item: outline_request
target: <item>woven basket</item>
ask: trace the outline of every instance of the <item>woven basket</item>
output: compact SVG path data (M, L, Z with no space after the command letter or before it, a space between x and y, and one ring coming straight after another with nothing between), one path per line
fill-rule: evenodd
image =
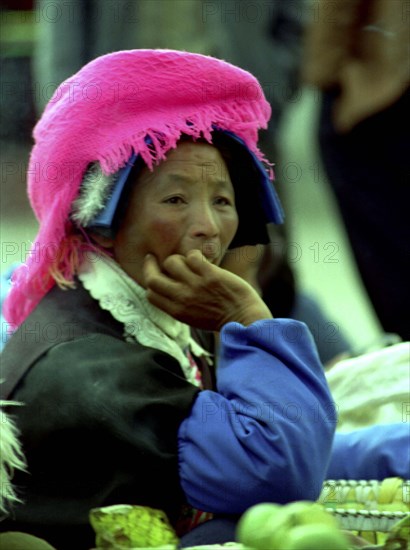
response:
M337 518L342 529L349 531L362 537L373 544L383 544L393 526L405 518L410 516L410 480L404 480L400 478L388 478L382 481L370 480L328 480L324 483L321 494L318 500L323 506Z

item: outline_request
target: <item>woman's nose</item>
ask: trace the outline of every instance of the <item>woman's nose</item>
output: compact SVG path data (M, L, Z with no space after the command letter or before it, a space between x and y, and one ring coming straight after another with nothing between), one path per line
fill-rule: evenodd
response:
M219 230L215 212L213 212L212 207L208 205L203 204L196 208L192 210L192 224L191 226L192 230L191 234L195 237L206 238L212 238L218 236Z

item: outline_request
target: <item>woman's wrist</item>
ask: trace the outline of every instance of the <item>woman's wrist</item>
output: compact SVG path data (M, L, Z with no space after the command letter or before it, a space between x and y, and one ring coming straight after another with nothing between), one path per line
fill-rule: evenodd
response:
M239 316L238 320L235 322L238 322L245 326L248 326L257 321L262 320L268 319L272 319L273 317L269 309L265 305L260 307L256 307L249 310L246 310L243 314Z
M236 322L241 324L247 326L257 321L267 319L272 319L273 317L268 307L255 291L252 288L252 295L247 299L243 299L237 307L231 309L225 319L223 325L229 322Z

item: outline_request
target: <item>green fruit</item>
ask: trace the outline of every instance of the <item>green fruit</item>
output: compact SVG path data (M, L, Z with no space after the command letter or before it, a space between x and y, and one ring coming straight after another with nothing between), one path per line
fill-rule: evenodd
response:
M336 521L321 505L308 501L298 501L283 506L280 513L276 514L273 518L269 518L267 523L266 530L270 532L269 546L264 549L288 548L282 544L292 529L300 526L317 525L326 526L334 530L338 530L338 525Z
M350 546L348 542L341 532L333 528L326 525L316 524L311 524L293 528L288 534L285 543L281 548L288 550L350 550Z
M338 528L338 524L335 518L330 513L326 511L322 505L314 502L306 501L298 501L291 503L284 506L284 510L287 515L287 521L289 527L302 525L317 524L327 525L332 528L336 529Z
M298 501L283 506L267 503L256 505L249 509L242 517L238 525L237 538L243 545L260 550L266 550L287 549L289 537L295 529L313 526L318 530L335 533L340 538L337 521L319 504L309 501ZM318 546L315 550L319 550Z
M266 535L270 536L270 529L267 533L266 527L268 519L272 518L278 513L280 513L283 507L272 503L260 503L249 508L242 516L238 523L236 535L237 540L247 547L258 548L265 550L267 542Z

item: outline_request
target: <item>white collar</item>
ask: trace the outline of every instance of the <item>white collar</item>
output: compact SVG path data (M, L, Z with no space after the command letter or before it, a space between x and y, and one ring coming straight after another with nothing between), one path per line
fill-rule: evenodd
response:
M179 363L187 380L195 385L200 386L200 376L197 368L189 359L186 353L189 349L194 356L203 356L212 364L211 355L206 351L192 338L189 326L177 320L158 308L149 303L146 297L146 290L129 277L114 260L105 255L94 252L88 252L86 261L82 264L78 277L85 288L94 299L98 301L101 308L110 312L114 318L124 324L124 338L129 342L136 341L142 345L163 351L176 359Z

